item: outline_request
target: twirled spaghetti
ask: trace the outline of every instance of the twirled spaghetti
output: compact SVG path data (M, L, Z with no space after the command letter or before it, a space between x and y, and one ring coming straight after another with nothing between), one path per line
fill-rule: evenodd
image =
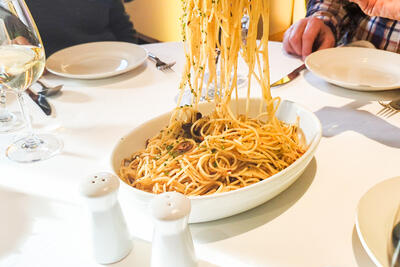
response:
M188 195L203 195L229 191L255 183L267 178L286 168L304 153L305 148L299 137L300 133L297 125L287 125L276 118L275 113L280 100L271 96L269 85L268 48L268 34L269 0L182 0L184 12L182 21L185 45L186 63L182 78L180 102L184 88L190 88L194 96L192 105L188 107L177 107L172 114L169 124L156 136L148 140L145 149L122 161L119 175L127 183L139 189L154 193L160 193L168 191L176 191ZM234 115L229 106L233 91L237 95L237 75L238 57L240 53L249 67L247 102L245 115ZM208 86L213 83L217 90L215 97L215 110L210 114L205 116L197 111L202 91L205 71L209 73ZM262 98L259 116L249 119L250 92L252 77L262 89ZM247 35L243 39L241 23L243 16L249 16L249 26ZM257 42L258 23L261 18L264 32L262 39ZM220 61L217 65L216 60L218 49L220 53ZM220 73L219 83L217 83L217 66Z

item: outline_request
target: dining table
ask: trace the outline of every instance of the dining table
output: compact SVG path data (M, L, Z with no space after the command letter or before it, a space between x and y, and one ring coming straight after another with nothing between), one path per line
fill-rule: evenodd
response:
M272 96L296 102L314 113L322 124L322 138L313 159L298 180L287 189L266 203L240 214L219 220L189 225L199 266L223 267L246 266L308 266L335 267L358 266L366 267L375 266L363 247L356 230L355 221L358 202L368 189L380 182L400 175L398 161L400 157L400 113L386 117L378 100L387 101L400 97L400 90L376 91L359 91L338 87L304 70L299 77L288 83L271 89ZM145 49L166 62L177 61L171 71L159 71L149 59L133 70L113 77L91 80L64 78L48 73L41 78L49 85L64 84L61 94L48 98L53 110L52 116L47 116L31 101L26 99L35 132L54 134L63 141L64 146L62 152L47 160L31 163L15 163L5 156L6 147L22 134L24 130L0 134L0 266L15 267L81 267L102 266L94 260L88 220L89 213L79 188L83 179L98 172L112 172L111 154L118 141L136 127L175 108L181 77L185 62L183 42L167 42L142 45ZM109 266L119 267L150 266L153 225L152 219L129 202L129 190L120 190L119 201L132 238L133 248L129 255L120 261ZM300 59L284 52L280 42L269 42L269 52L271 84L304 63ZM13 94L9 93L7 106L12 112L19 109ZM258 85L252 82L251 97L260 97L261 91ZM241 59L237 72L246 76L247 68ZM238 89L239 96L246 97L246 85Z

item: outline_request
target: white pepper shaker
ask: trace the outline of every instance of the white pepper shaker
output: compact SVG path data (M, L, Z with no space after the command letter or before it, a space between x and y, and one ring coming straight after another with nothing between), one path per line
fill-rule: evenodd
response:
M91 175L82 181L80 188L81 193L83 196L89 209L94 258L99 264L109 264L119 261L128 255L132 248L132 241L124 218L118 200L119 179L115 175L105 172L95 174Z
M151 267L193 267L198 266L191 235L188 225L188 219L191 209L190 200L180 193L174 192L168 192L155 196L151 203L151 212L155 222L152 245Z

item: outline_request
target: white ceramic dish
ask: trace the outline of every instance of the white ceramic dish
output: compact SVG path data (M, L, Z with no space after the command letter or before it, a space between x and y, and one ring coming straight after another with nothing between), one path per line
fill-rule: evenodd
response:
M307 68L313 73L319 77L329 82L345 88L366 91L377 91L395 89L400 88L400 54L398 54L382 50L359 47L338 47L318 51L308 56L305 61Z
M362 244L370 257L375 264L380 267L390 267L389 251L391 251L391 235L394 224L396 213L399 208L400 200L400 177L396 177L384 181L374 186L360 199L357 210L356 223L356 228Z
M200 196L190 197L192 208L189 220L192 223L210 221L226 217L237 214L255 207L271 199L289 187L303 172L312 158L319 142L321 137L321 126L317 117L311 112L295 103L288 101L283 101L280 106L277 113L278 118L288 123L294 123L299 116L300 120L300 127L304 133L309 147L305 154L289 167L275 175L267 179L252 185L236 190L228 192L206 196ZM162 128L167 125L170 117L170 113L166 113L139 126L120 140L115 147L111 157L111 162L113 170L117 175L121 163L124 158L128 157L136 151L144 148L146 139L157 134ZM146 211L148 205L154 194L148 193L134 188L124 183L121 189L129 191L131 205L137 205L141 210ZM209 114L214 108L214 103L203 103L199 105L199 110L204 114ZM250 116L258 115L259 100L252 98L250 108ZM239 99L239 112L244 114L246 99ZM231 105L235 108L235 100Z
M116 42L109 41L105 42L97 42L81 44L63 49L51 55L46 62L46 67L48 71L54 74L65 77L79 79L96 79L109 77L124 73L135 68L144 62L147 57L147 51L143 48L134 44L123 42Z

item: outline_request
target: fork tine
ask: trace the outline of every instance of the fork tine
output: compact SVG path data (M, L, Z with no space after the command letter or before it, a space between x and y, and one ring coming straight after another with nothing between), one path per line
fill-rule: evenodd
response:
M159 67L158 68L158 69L164 72L166 72L170 71L170 68L169 68L165 66L161 66Z
M149 59L150 59L156 63L156 68L159 70L163 71L168 69L172 69L170 68L175 65L176 62L168 63L168 64L159 59L159 58L151 53L148 53L148 55Z
M164 67L167 69L172 69L172 68L176 63L177 62L173 62L168 64Z
M383 108L379 111L378 111L377 115L383 115L381 114L385 113L385 110L386 112L388 108L386 107L381 107Z
M383 102L385 101L379 100L378 102L382 107L382 109L376 114L379 115L380 115L386 118L389 118L396 114L400 111L399 109L395 108L397 106L393 106L393 101L388 103Z
M397 113L397 111L391 108L389 112L385 114L385 117L388 118L392 116Z
M173 63L165 64L164 64L158 67L159 70L166 71L173 71L172 67L177 63L175 62L171 62Z
M381 100L379 100L378 103L383 107L377 114L377 115L381 115L384 116L392 110L394 109L391 107L386 103Z
M391 113L392 109L388 108L386 108L386 110L381 114L384 118L385 117L390 113Z
M396 110L395 111L390 117L394 116L395 115L400 111Z
M388 118L392 117L394 115L399 111L392 109L391 112L390 112L384 117Z

